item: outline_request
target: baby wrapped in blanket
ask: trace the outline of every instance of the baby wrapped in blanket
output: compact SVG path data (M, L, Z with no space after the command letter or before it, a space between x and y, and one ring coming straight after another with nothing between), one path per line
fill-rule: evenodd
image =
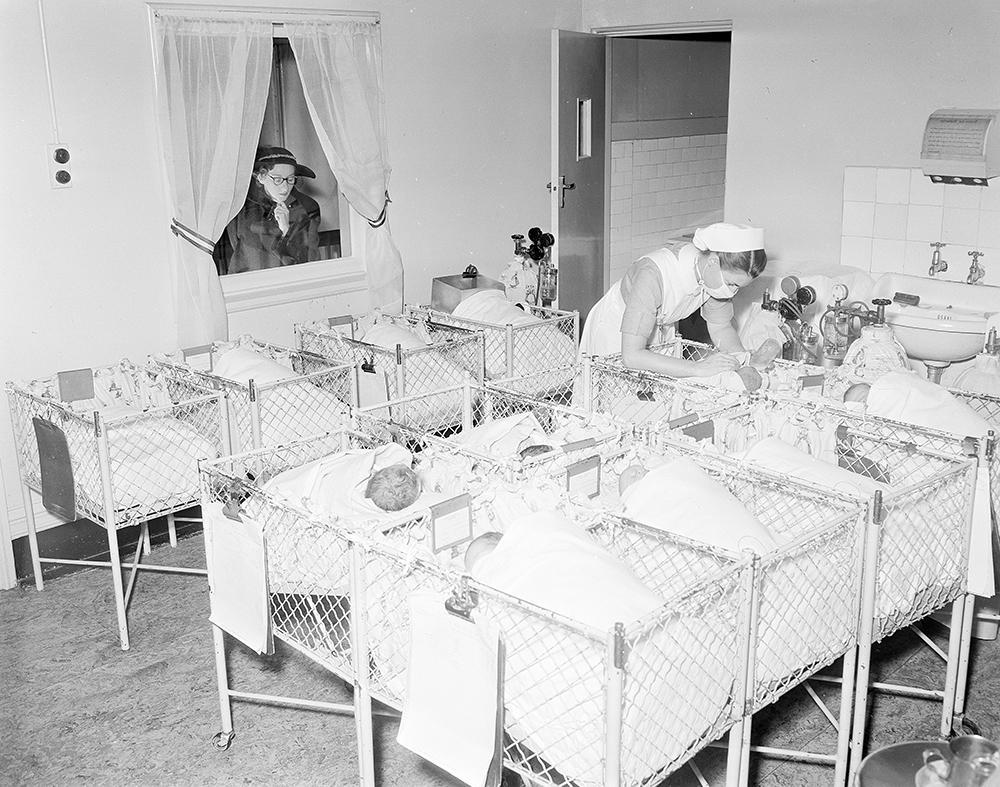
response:
M602 634L619 622L629 625L654 615L664 602L639 580L629 566L609 553L577 525L558 512L536 512L509 523L503 536L470 563L473 576L484 584L571 619L597 632L596 642L555 625L522 619L523 615L501 616L506 652L505 706L508 732L567 778L582 784L604 784L603 764L605 704L604 681L606 652ZM666 618L660 626L630 641L625 688L622 740L623 760L650 769L675 760L724 713L733 681L729 666L735 663L735 636L727 636L718 623L675 616ZM482 613L488 615L491 607L481 599Z
M490 289L477 292L460 302L452 312L455 317L502 327L508 324L524 330L515 330L514 343L513 374L509 374L506 339L506 332L501 330L486 330L485 339L486 376L493 379L511 376L522 377L574 364L576 360L576 349L573 339L554 326L545 326L548 321L532 315L506 299L505 292Z
M724 485L687 457L678 457L654 468L627 487L622 494L625 515L643 524L737 553L750 550L760 555L770 555L784 547L789 541L761 523ZM846 573L833 562L838 558L822 554L798 554L776 562L767 562L760 587L758 640L755 673L755 685L773 686L787 678L796 668L810 664L829 649L829 643L813 642L803 635L809 624L796 609L799 602L789 596L807 591L811 596L839 601L844 591L838 581ZM835 648L841 645L839 633L833 633Z
M459 418L462 411L463 399L461 391L434 394L442 389L461 385L478 374L475 368L467 369L437 349L428 333L416 321L410 328L383 319L358 336L363 342L388 350L395 350L397 346L410 353L404 356L404 390L396 390L395 370L385 369L386 373L393 376L389 384L391 398L418 396L428 397L418 406L409 406L405 412L405 420L414 427L432 429L450 425Z
M255 347L248 337L243 337L228 348L224 348L215 362L212 374L242 386L248 386L251 380L259 387L265 387L259 394L261 446L276 446L328 430L336 426L340 417L348 412L348 405L331 393L306 380L292 368L290 354L271 357ZM249 402L240 397L229 397L232 440L234 452L252 449L252 429ZM289 382L271 388L271 384Z
M217 457L220 449L215 442L192 425L169 414L157 415L148 412L170 407L173 403L163 379L124 358L115 365L93 370L94 397L65 403L72 411L85 416L97 411L103 420L107 434L114 501L118 510L146 506L153 500L194 500L198 498L199 482L197 460ZM94 505L100 507L104 494L95 450L87 450L93 439L93 425L71 420L59 425L67 434L76 490ZM25 387L33 394L57 401L61 400L58 375L30 382ZM74 431L79 432L79 437L71 436Z

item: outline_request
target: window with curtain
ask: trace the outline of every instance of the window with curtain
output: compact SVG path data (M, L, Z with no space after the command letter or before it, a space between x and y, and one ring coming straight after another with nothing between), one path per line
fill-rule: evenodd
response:
M325 279L335 281L342 266L362 268L371 306L398 312L402 305L402 264L388 227L389 164L381 69L381 42L377 18L345 16L334 12L150 5L160 134L167 172L172 217L178 332L182 346L227 336L227 305L250 292L250 299L266 297L268 305L301 299L301 292L315 292ZM300 258L248 268L239 276L232 276L232 257L224 263L227 275L219 276L225 238L233 239L229 227L253 197L270 190L272 202L260 198L261 215L249 217L248 231L287 237L293 218L313 234ZM335 222L341 238L341 261L320 258L320 236L333 231ZM288 104L298 101L297 120L292 120ZM333 235L326 234L324 251L333 245ZM301 187L301 199L288 196ZM305 155L290 149L300 143Z
M264 268L351 256L349 204L340 193L336 179L326 159L310 117L294 55L287 38L277 36L273 39L271 72L267 100L257 150L279 147L289 151L301 165L309 168L313 177L297 177L293 190L302 197L297 202L311 200L317 204L311 207L319 216L301 229L309 242L292 246L285 255L239 254L233 258L241 239L239 222L234 218L216 241L213 256L219 275L229 275ZM308 217L308 210L295 211L304 219ZM277 243L277 235L264 236ZM252 179L249 187L259 194ZM253 212L253 200L247 211Z

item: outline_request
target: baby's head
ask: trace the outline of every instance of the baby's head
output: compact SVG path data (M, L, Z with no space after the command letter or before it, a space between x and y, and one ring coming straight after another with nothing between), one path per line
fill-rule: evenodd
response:
M843 402L866 402L871 386L866 383L857 383L849 387L845 392L843 396Z
M520 450L519 454L521 459L525 459L550 452L553 450L552 446L544 444L533 444L527 446Z
M637 463L628 466L619 476L619 495L623 495L626 489L646 475L648 471L642 464Z
M480 559L494 550L502 537L501 533L492 531L483 534L472 540L469 544L466 550L464 560L465 568L467 572L471 572L476 564Z
M418 476L409 466L402 464L395 464L376 471L370 478L365 491L365 497L371 499L381 510L394 512L401 510L413 504L420 495L420 482Z

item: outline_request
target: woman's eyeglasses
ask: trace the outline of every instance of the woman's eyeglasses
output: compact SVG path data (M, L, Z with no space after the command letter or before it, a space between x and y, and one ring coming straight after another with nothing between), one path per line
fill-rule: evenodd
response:
M286 183L290 186L294 186L298 177L294 176L282 177L278 176L268 175L270 179L276 186L280 186L282 183Z

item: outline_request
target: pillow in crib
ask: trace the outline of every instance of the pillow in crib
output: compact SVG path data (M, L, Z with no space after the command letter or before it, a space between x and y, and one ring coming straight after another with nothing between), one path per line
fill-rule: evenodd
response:
M518 307L506 298L503 291L490 289L475 293L459 303L453 311L453 315L465 319L470 319L497 325L521 325L539 322L539 318L534 317Z
M789 475L806 482L857 495L868 498L876 491L888 492L888 488L885 484L825 461L816 458L777 437L769 437L758 441L745 451L740 453L739 457L772 471Z
M398 344L405 350L424 348L428 346L415 332L388 322L383 322L375 325L365 333L362 340L366 343L393 350Z
M687 457L679 457L655 468L626 490L622 496L625 516L643 524L713 546L738 552L746 548L760 554L777 547L778 543L771 531L752 515L728 489Z
M930 381L914 372L901 371L888 373L878 378L872 385L867 398L867 413L963 436L981 437L986 435L990 428L987 421L943 387Z
M213 368L213 374L228 380L245 385L252 379L258 384L266 384L299 376L294 370L250 349L242 347L235 347L222 354L216 361Z

